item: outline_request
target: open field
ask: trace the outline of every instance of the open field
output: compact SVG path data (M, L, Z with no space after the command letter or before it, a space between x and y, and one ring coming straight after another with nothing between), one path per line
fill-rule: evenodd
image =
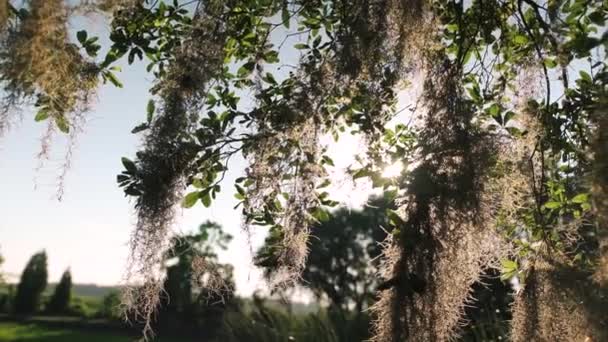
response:
M106 333L97 331L89 332L71 329L59 328L51 328L43 325L32 323L26 323L2 322L0 325L0 341L5 342L73 342L79 341L96 342L128 342L136 340L132 337L113 333Z
M0 342L133 342L138 340L137 336L134 336L117 332L108 332L97 330L86 330L80 329L51 327L43 324L33 323L0 322ZM162 338L154 339L155 342L186 342L186 340L178 338Z

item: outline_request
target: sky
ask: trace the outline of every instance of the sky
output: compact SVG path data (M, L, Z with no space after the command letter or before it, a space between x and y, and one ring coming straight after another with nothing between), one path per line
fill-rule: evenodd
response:
M108 85L100 87L97 96L88 113L84 132L78 137L64 189L65 193L61 201L57 199L57 178L61 172L66 148L66 138L58 135L52 144L51 158L37 171L40 161L36 156L40 150L46 123L34 123L32 109L23 109L21 120L4 136L0 138L0 178L2 194L0 198L0 253L6 260L1 270L9 275L9 280L16 281L30 257L39 250L46 250L48 257L49 282L57 282L65 269L70 268L74 282L104 285L116 285L122 282L128 254L127 243L136 221L131 203L116 183L116 176L122 169L120 158L124 156L132 158L140 143L139 136L129 133L133 127L144 121L146 104L150 98L148 91L153 77L146 73L142 64L129 66L122 60L122 71L118 75L125 87L121 89ZM220 223L234 238L227 251L219 253L220 261L234 264L237 293L246 296L258 289L267 288L260 271L252 265L252 253L262 244L266 231L259 227L250 238L242 230L240 211L232 209L238 202L234 197L232 182L242 174L246 163L241 157L231 162L231 168L222 186L223 191L209 210L200 205L190 209L180 209L174 232L194 232L203 221L210 220ZM361 206L371 190L367 184L360 183L354 184L345 177L345 170L353 162L353 154L363 148L363 143L354 137L347 136L331 146L329 152L336 166L330 171L335 182L336 199L354 207ZM70 24L73 34L84 26L100 35L102 46L107 47L107 28L100 24L103 20L79 19Z

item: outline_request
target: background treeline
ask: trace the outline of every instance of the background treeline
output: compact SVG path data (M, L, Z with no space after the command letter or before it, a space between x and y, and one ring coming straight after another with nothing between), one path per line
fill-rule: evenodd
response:
M288 290L265 298L257 294L250 298L240 298L234 295L233 265L219 263L216 252L226 248L232 237L224 232L217 223L204 222L195 233L174 237L171 248L165 252L166 263L165 292L154 320L154 331L160 336L178 336L182 338L209 341L361 341L371 337L368 310L376 300L377 290L388 286L379 282L376 276L382 241L386 238L390 201L383 198L374 198L361 210L339 210L326 220L314 226L310 255L300 283L316 301L307 305L287 300L293 295ZM6 319L30 316L54 316L73 321L74 317L83 318L81 327L88 328L86 321L95 320L97 326L107 324L108 329L120 326L135 333L141 332L141 318L134 312L122 312L120 305L120 288L73 284L70 269L65 271L58 284L47 284L47 255L42 251L33 255L23 271L18 284L3 284L0 296L0 309ZM478 300L467 308L465 327L461 339L465 341L494 341L508 338L508 322L510 318L511 286L499 279L499 273L488 271L484 279L471 288ZM276 242L281 237L272 232L256 256L256 263L266 271L268 277L272 277Z

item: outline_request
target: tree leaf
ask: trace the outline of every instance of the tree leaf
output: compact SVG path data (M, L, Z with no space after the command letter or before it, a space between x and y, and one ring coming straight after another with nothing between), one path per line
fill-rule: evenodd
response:
M494 103L489 107L488 112L491 116L496 118L497 116L500 112L500 105L496 104L498 103Z
M62 115L60 115L55 118L55 122L60 131L64 133L69 133L70 128L68 123L64 116Z
M582 193L577 195L570 200L574 203L575 203L579 204L588 202L588 197L590 196L586 193Z
M282 22L284 26L288 29L290 28L290 14L287 7L287 4L284 4L282 10L281 17L282 15Z
M86 30L82 30L77 32L77 38L79 42L83 45L85 45L87 40L87 34Z
M326 164L333 167L335 166L333 160L329 157L326 155L325 154L322 158L322 164Z
M546 58L544 61L544 65L548 68L551 69L557 67L557 63L555 59Z
M131 132L133 134L135 134L145 130L149 128L149 125L146 123L142 123L133 128Z
M563 205L559 202L551 201L544 204L544 207L548 209L555 209L560 207Z
M212 199L211 201L211 198L210 194L207 190L201 197L201 200L203 204L206 208L210 207Z
M137 172L137 168L134 162L129 159L125 157L122 157L121 160L122 163L125 168L129 173L134 174Z
M317 207L313 212L312 214L314 218L320 222L324 222L329 220L330 216L327 210L324 209L320 207Z
M192 192L186 195L184 199L183 198L182 206L186 208L190 208L194 206L200 197L200 193L197 191L193 192Z
M527 36L523 34L518 34L513 37L513 42L518 45L523 45L527 43L529 41Z
M155 104L154 100L150 99L148 102L147 107L147 122L150 123L151 123L155 110Z
M37 113L34 119L37 123L38 122L45 120L49 117L49 113L47 108L41 108Z
M357 170L353 175L353 179L356 179L365 177L369 177L371 174L372 173L368 170L364 168Z
M110 72L108 71L103 74L107 80L108 80L115 86L119 88L121 88L124 86L112 72Z
M503 274L505 272L512 272L517 270L518 269L518 265L516 261L505 259L501 261L501 265L503 270Z

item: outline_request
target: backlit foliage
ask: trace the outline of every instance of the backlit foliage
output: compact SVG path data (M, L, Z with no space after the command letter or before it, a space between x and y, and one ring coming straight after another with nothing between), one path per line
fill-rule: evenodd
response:
M110 48L101 62L93 61L100 48L95 38L79 30L76 44L69 39L65 21L72 11L62 0L29 1L24 8L0 7L1 32L0 72L8 110L25 100L35 99L38 121L50 117L62 132L77 126L98 78L121 87L113 65L123 57L131 64L142 61L155 79L145 121L132 130L143 135L142 147L133 160L123 158L124 169L117 181L134 200L138 221L131 239L131 260L126 281L139 282L124 298L148 323L153 316L162 286L162 252L167 246L177 204L212 206L233 156L242 154L248 163L244 176L236 180L235 189L244 218L244 234L257 225L269 228L273 238L273 286L280 287L295 284L306 262L310 225L327 218L333 205L327 168L333 165L322 138L350 133L362 136L369 146L357 159L352 178L365 178L395 197L398 210L386 212L392 222L382 261L383 284L374 308L376 341L445 341L457 337L474 285L489 268L500 268L503 281L514 280L520 287L513 313L512 335L515 340L602 340L607 330L606 313L590 296L604 297L606 273L606 118L607 64L606 2L598 0L489 0L459 1L437 0L351 0L103 1L82 3L112 13ZM421 96L407 99L416 106L405 116L397 105L399 91L412 82L421 82ZM382 177L382 168L399 161L407 167L395 180ZM567 307L572 303L576 319L569 323ZM297 59L288 57L287 47L299 52ZM0 122L8 124L7 109Z
M27 3L31 10L13 13L17 18L7 24L8 32L3 34L2 45L2 53L0 57L0 73L6 93L2 108L3 112L11 110L11 106L24 99L35 100L38 111L35 120L40 121L50 117L61 131L68 132L71 126L78 126L81 113L85 110L96 83L97 66L87 61L79 52L77 46L69 41L67 23L70 10L62 0L41 1L32 0ZM7 125L3 117L1 125Z

